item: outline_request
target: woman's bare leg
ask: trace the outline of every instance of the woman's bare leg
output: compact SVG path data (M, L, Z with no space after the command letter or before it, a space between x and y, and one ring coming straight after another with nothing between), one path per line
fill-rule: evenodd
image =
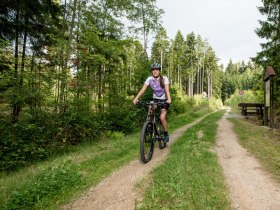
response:
M160 119L163 127L163 129L166 133L168 130L168 126L166 118L167 112L167 110L165 109L161 109L160 115Z

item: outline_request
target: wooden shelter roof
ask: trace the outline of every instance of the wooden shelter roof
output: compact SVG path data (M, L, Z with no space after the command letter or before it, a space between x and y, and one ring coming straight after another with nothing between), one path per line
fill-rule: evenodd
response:
M268 66L266 69L266 71L264 77L264 81L267 81L270 77L275 76L276 76L276 74L274 70L271 66Z

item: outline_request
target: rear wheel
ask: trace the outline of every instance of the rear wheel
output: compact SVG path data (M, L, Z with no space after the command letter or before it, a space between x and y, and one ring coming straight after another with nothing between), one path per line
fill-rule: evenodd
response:
M153 123L148 121L144 123L140 140L140 154L141 160L145 163L149 162L151 159L153 154L154 146L154 138L153 127Z
M164 133L163 128L161 122L158 122L158 136L159 134L158 138L159 138L158 140L159 144L159 148L162 149L164 149L166 146L166 142L164 140Z

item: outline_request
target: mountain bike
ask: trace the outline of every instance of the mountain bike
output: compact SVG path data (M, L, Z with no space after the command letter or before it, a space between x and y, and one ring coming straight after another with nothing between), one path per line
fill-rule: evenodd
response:
M140 154L141 160L145 163L149 162L151 159L153 155L154 147L155 142L158 141L159 146L160 150L166 147L166 143L164 140L164 134L160 118L159 117L160 109L157 113L156 109L162 105L167 102L152 102L154 101L147 102L139 101L138 104L147 107L148 109L146 120L143 125L140 141Z

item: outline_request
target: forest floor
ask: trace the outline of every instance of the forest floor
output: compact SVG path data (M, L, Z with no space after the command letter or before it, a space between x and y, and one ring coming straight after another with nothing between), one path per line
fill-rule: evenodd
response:
M273 180L268 173L264 171L258 161L243 148L239 145L237 137L233 131L232 124L226 119L229 117L240 117L240 115L231 115L226 113L222 119L218 122L217 143L214 149L218 157L220 165L223 169L226 183L229 187L231 204L233 209L280 209L280 185ZM103 181L98 185L89 190L86 194L64 207L64 209L102 209L111 210L134 209L137 202L141 201L141 192L137 191L135 186L144 179L148 177L149 172L165 160L169 151L169 147L162 150L155 148L153 158L149 163L145 164L138 160L133 161L121 168ZM203 119L202 118L194 122L174 131L170 137L169 146L180 136L189 128L196 124Z

